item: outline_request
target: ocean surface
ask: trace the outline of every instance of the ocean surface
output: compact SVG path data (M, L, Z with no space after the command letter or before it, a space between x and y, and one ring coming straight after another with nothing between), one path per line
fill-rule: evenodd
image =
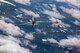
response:
M69 0L71 1L67 0L29 0L31 1L27 0L5 0L12 3L12 4L11 4L3 2L0 1L0 53L80 53L80 44L79 46L80 42L80 1L79 0ZM36 24L33 26L30 21L31 20L33 19L31 18L35 18L36 20ZM19 47L15 46L15 47L13 46L16 45L20 46ZM17 6L15 6L11 5L13 4ZM79 2L77 2L75 1L79 1ZM9 48L9 50L6 49ZM17 49L15 49L15 48L16 47ZM10 40L11 42L9 42ZM4 45L3 43L4 41ZM12 44L10 43L14 43ZM9 44L11 45L8 45ZM10 50L11 49L13 50ZM26 49L28 50L25 50Z

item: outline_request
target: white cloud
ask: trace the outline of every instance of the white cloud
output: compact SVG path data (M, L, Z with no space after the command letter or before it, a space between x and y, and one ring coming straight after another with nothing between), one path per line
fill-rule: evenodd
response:
M31 33L26 33L25 35L25 39L26 38L30 40L33 40L34 38L33 34Z
M80 5L80 0L55 0L59 2L64 2L70 4L72 4L79 7Z
M68 39L63 39L59 41L59 45L65 47L71 47L80 48L80 39L75 37L68 37Z
M13 35L14 36L18 35L22 35L23 31L22 30L21 31L19 27L14 25L10 23L8 23L4 22L6 21L0 20L0 30L1 30L8 35Z
M37 47L37 45L30 45L32 44L28 45L33 49L36 49Z
M30 0L12 0L18 3L26 5L29 4L30 5L31 4Z
M26 39L23 39L22 43L20 44L25 46L30 45L29 42L30 44L30 41Z
M80 25L80 22L76 20L73 22L75 25Z
M69 53L69 51L65 51L65 53Z
M16 42L13 41L13 39L9 39L2 37L0 37L0 53L31 53L31 51L30 50L26 48L26 49L22 47Z
M54 4L49 4L50 6L56 10L56 5Z
M52 8L52 11L48 10L46 10L42 11L42 13L50 16L51 17L58 18L59 19L66 18L60 14L56 9L57 8Z
M60 46L64 48L64 47L68 47L68 49L71 49L69 50L74 49L76 48L78 52L79 51L80 53L80 38L76 37L69 37L66 39L61 39L58 43L58 41L52 38L45 39L46 41L50 41L49 42L54 44L55 43L56 43Z
M39 29L37 28L35 29L38 33L42 33L43 32Z
M47 32L41 29L36 28L35 31L36 29L37 33L43 34L46 35L47 33Z
M18 14L16 17L22 18L22 14Z
M29 15L35 17L40 17L39 14L37 14L32 11L21 8L20 9L25 15Z
M13 37L14 36L9 36L1 35L0 36L1 37L5 39L10 40L16 43L21 43L21 41L20 40Z
M14 21L9 18L2 16L0 16L0 20L9 21L7 22L14 23Z
M48 38L47 41L49 41L51 43L58 43L58 41L52 38Z
M71 15L75 18L79 20L80 20L80 11L76 9L71 8L71 9L63 7L61 7L62 10L67 13Z

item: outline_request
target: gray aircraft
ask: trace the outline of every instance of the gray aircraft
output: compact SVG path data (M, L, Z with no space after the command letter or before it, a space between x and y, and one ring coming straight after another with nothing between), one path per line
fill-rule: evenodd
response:
M31 20L28 20L30 21L19 25L26 25L26 24L34 26L40 24L38 23L48 22L50 21L39 21L35 18L33 16Z

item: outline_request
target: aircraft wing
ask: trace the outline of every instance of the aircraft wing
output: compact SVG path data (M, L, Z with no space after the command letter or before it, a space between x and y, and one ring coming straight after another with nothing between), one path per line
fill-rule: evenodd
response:
M0 0L0 2L6 3L12 5L12 6L16 6L16 5L10 2L4 0Z
M41 23L46 23L51 21L36 21L35 25L37 25ZM29 22L28 22L20 24L21 25L32 25L31 21Z
M18 24L21 25L30 25L32 23L28 22L26 23Z
M46 23L51 21L35 21L38 23Z

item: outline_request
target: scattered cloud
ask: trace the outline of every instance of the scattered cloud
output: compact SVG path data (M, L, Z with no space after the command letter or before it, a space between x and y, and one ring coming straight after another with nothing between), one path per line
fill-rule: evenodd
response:
M36 28L35 30L39 33L42 33L41 29Z
M22 42L18 39L16 38L12 37L14 36L9 36L1 35L0 36L1 37L5 39L10 40L14 42L19 44L20 43Z
M33 49L36 49L37 47L37 45L30 45L32 44L28 45Z
M19 14L15 17L22 18L22 14Z
M58 41L53 38L44 39L47 41L49 41L49 42L54 44L55 43L64 48L64 47L68 47L70 49L75 49L76 48L79 52L80 50L80 38L76 37L69 37L66 39L62 39L59 41Z
M74 49L76 48L77 51L80 52L80 39L76 37L70 37L67 39L63 39L59 41L59 45L63 47L66 47Z
M69 51L65 51L65 53L69 53Z
M48 38L47 41L49 41L51 43L58 43L58 41L52 38Z
M0 30L7 34L8 35L14 35L12 36L22 35L23 31L17 26L14 25L10 23L6 23L5 21L1 20L0 21Z
M80 25L80 22L77 20L76 19L73 23L76 25Z
M25 39L26 38L30 40L33 40L34 38L33 34L31 33L26 33L25 35Z
M59 41L59 45L63 47L70 47L75 48L73 47L77 48L80 48L80 39L76 37L68 37L68 39L63 39ZM80 50L80 49L79 49L79 50Z
M18 43L12 40L15 39L13 37L9 38L0 37L0 53L31 53L31 51L30 50L26 48L26 49L20 46L19 43ZM12 38L12 39L11 40L11 38Z
M19 9L26 15L32 16L35 17L40 17L39 14L37 14L32 11L21 8Z
M29 49L25 48L24 48L19 45L20 43L27 46L28 45L33 49L36 49L37 47L37 45L33 45L31 44L29 45L30 41L28 40L33 40L35 38L33 34L31 33L27 33L22 30L17 26L13 24L11 24L15 22L9 18L7 18L3 16L1 16L0 21L0 31L4 31L2 32L5 33L8 35L13 35L11 36L6 36L0 35L0 53L32 53ZM49 19L52 24L51 26L54 27L59 27L61 30L62 31L68 30L66 29L70 27L70 25L65 23L62 21L61 20L62 18L66 18L64 16L60 14L56 8L56 5L51 5L50 3L50 5L52 8L52 10L46 10L46 9L42 11L42 13L48 15L49 17ZM80 51L80 38L74 37L69 37L66 39L62 39L58 41L56 39L52 38L42 39L43 42L47 42L47 41L54 44L55 43L59 45L59 46L66 47L70 47L74 48L74 47L79 49ZM79 21L77 20L80 20L80 10L72 8L66 8L61 6L60 8L65 12L71 15L75 18L78 19L74 21L76 22L72 22L75 23L73 24L80 25L79 23L80 23ZM19 9L23 12L23 14L35 17L39 17L41 16L37 13L33 12L33 11L22 8ZM62 2L63 2L74 5L79 7L80 5L80 0L57 0L55 1ZM31 4L30 0L12 0L14 1L21 4L26 5L30 5ZM21 40L24 42L22 43L19 39L12 37L14 36L23 35L24 32L24 39L26 40ZM42 33L46 35L47 32L46 31L44 32L43 30L39 29L35 29L38 33ZM19 14L15 17L21 17L24 15L21 14ZM42 4L46 7L48 7L48 4ZM9 21L9 23L5 22L8 21ZM64 52L67 53L68 53L68 51ZM5 14L5 13L6 12L2 13ZM1 2L0 4L1 6Z
M12 23L14 23L14 21L9 18L8 18L4 16L0 16L0 20L2 20Z
M48 15L48 16L60 19L65 18L65 17L60 14L56 9L57 8L52 8L52 10L46 10L42 11L42 13Z
M60 7L63 11L71 15L78 20L80 20L80 11L76 9L71 8L71 9L63 7Z
M62 2L63 2L74 5L79 7L80 5L80 0L57 0L55 1Z
M41 29L35 28L37 29L35 29L37 33L43 34L46 35L47 33L47 32Z
M12 0L14 1L21 4L26 5L30 4L29 5L31 4L30 0Z

